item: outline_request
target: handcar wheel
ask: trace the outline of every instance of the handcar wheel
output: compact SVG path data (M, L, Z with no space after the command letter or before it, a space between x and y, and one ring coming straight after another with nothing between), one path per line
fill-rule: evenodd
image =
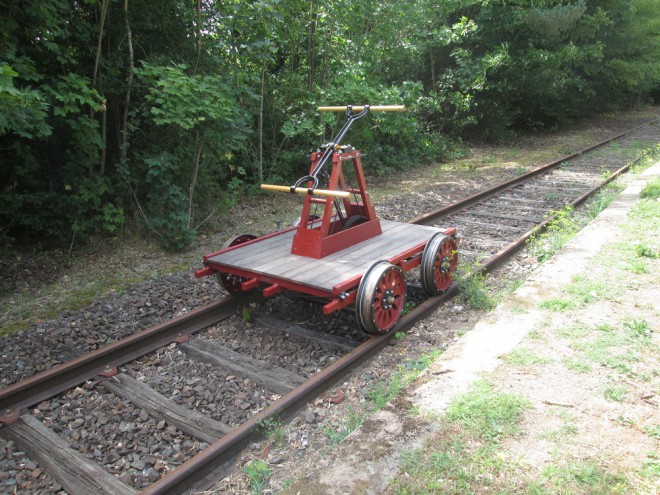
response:
M424 289L429 295L434 295L446 291L452 283L453 273L456 269L458 259L458 255L455 238L442 233L436 233L429 241L423 252L420 269L421 278L421 282Z
M309 215L308 222L308 227L311 228L313 227L313 222L321 218L317 215ZM302 220L302 217L298 217L290 226L295 227L299 226Z
M216 277L221 286L232 296L237 296L244 293L241 287L242 283L249 279L235 275L222 272L217 272ZM244 234L229 239L224 243L221 249L225 249L231 247L256 239L256 236L251 234Z
M367 220L365 216L361 215L353 215L347 219L342 229L345 230L349 229L355 226L363 223Z
M374 334L385 334L397 323L404 309L406 290L406 283L403 271L397 266L393 265L386 261L378 261L370 266L362 278L356 296L356 315L358 324L365 333Z

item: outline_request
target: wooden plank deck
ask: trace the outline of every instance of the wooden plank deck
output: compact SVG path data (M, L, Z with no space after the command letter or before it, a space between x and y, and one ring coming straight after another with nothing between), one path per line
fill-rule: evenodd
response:
M321 259L315 259L291 254L291 246L295 230L271 237L237 249L211 257L206 261L210 264L236 268L249 271L258 276L276 277L322 290L331 291L333 287L342 282L363 274L372 263L379 260L389 260L423 242L427 241L441 229L412 224L381 220L382 234Z

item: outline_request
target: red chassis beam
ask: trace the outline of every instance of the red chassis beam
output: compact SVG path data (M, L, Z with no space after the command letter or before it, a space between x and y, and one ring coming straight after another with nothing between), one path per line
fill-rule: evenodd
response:
M355 302L357 289L363 275L357 275L333 287L332 292L327 291L289 280L268 275L256 274L250 271L206 261L215 255L242 247L249 243L253 243L282 233L297 227L292 228L265 236L225 249L204 257L207 266L195 272L195 276L199 278L212 275L219 272L235 275L247 279L242 284L242 290L247 291L258 288L263 284L269 284L263 290L264 297L271 297L287 290L301 293L316 297L326 298L330 301L323 306L323 311L326 315L343 308ZM425 241L389 259L390 263L397 265L406 272L420 265L422 253L429 241ZM444 231L445 235L453 236L457 233L455 228L448 228Z

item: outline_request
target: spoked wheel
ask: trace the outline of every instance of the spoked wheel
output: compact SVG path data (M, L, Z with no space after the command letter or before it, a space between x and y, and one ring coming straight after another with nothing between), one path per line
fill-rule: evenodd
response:
M385 334L397 323L404 309L406 290L406 283L403 271L397 266L393 265L386 261L378 261L370 266L360 282L356 296L356 315L358 324L365 333L374 334Z
M454 238L443 233L436 233L429 241L423 252L420 269L421 278L421 282L424 289L429 295L435 295L444 292L450 287L458 259L458 255L456 243Z
M308 222L309 222L308 227L311 228L313 227L313 222L321 218L317 215L309 215ZM292 227L296 227L300 225L302 219L303 218L299 217L291 224Z
M346 221L343 226L343 230L346 230L363 223L367 220L365 216L361 215L351 215Z
M246 278L231 274L220 272L215 274L218 281L230 295L237 296L244 293L240 285L247 280ZM225 249L231 247L256 239L256 236L251 234L244 234L229 239L223 244L222 249Z

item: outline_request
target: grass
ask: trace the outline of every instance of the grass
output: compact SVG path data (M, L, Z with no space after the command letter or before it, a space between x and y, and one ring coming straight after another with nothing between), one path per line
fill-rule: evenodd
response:
M551 298L545 300L540 303L541 308L556 312L563 312L577 309L585 306L590 303L600 300L611 300L616 298L621 292L621 288L613 285L608 285L604 283L593 280L586 276L582 275L577 275L572 278L571 283L564 287L563 291L566 295L565 297Z
M335 425L331 425L324 428L324 433L333 445L339 443L360 426L373 413L383 408L386 404L400 393L410 382L416 378L442 353L438 349L422 355L418 358L411 360L399 366L391 375L388 380L374 382L365 393L366 403L360 407L348 407L345 416Z
M619 494L626 494L629 483L625 476L615 473L608 472L605 468L593 462L577 461L573 461L560 466L548 466L543 469L543 476L553 485L562 491L554 493L580 493L592 495Z
M525 348L519 347L504 357L505 362L513 366L522 367L527 367L548 364L554 361L550 358L544 357L536 354L530 350Z
M3 298L0 302L0 336L7 335L27 328L44 320L56 317L64 309L75 311L88 306L97 300L101 294L106 294L113 291L121 293L130 285L142 281L138 276L124 273L111 273L100 270L94 272L94 277L87 274L66 276L61 281L50 285L43 286L34 292L25 294L17 293Z
M636 377L635 363L641 361L643 352L654 352L657 346L650 341L651 330L646 320L639 318L625 318L615 326L608 323L597 325L591 328L582 324L576 325L578 332L563 331L559 335L570 340L570 346L578 355L565 359L564 364L570 369L576 371L587 372L592 369L592 363L615 371L621 375ZM615 389L605 393L607 400L617 400L618 393Z
M531 404L521 396L513 394L507 394L496 391L492 385L482 381L475 383L468 393L459 397L450 403L446 411L446 417L449 422L456 422L465 430L488 441L496 441L505 436L513 436L519 432L519 423L523 413Z
M603 394L606 400L613 402L620 402L624 400L629 391L626 387L618 386L612 385L614 386L606 386L604 389Z
M392 492L397 494L432 493L454 494L477 493L501 486L500 475L508 469L506 461L497 451L498 442L503 438L518 434L521 416L530 405L527 400L518 395L502 393L486 382L477 382L469 392L454 399L450 404L437 432L425 448L401 453L402 465L401 474L391 482ZM504 480L505 486L510 484Z
M593 495L626 493L630 483L624 474L609 470L598 462L577 460L557 461L542 467L535 475L535 468L526 465L500 448L501 441L516 436L520 430L521 418L530 405L524 397L500 392L486 382L479 382L467 393L453 400L436 433L424 448L401 453L402 466L399 475L391 481L387 493L401 495L430 494L456 495L486 493L532 495L566 495L576 493ZM557 429L543 433L541 438L561 444L571 441L579 431L571 414L561 411L562 424ZM652 472L655 458L649 458L648 471Z
M249 482L249 487L251 495L259 495L263 493L268 483L268 479L270 475L270 469L264 461L258 460L253 460L243 468L243 472L247 475Z
M606 185L588 201L584 210L576 212L572 206L567 206L557 211L551 211L549 215L552 219L544 231L538 231L527 240L531 254L541 262L547 261L565 245L588 223L597 216L614 201L624 186L620 182L616 181ZM651 197L655 192L655 188L660 186L652 186L647 194ZM546 198L546 200L552 200L558 198Z
M264 420L259 423L260 428L268 443L282 448L286 446L286 435L280 419L270 417Z
M540 437L541 438L548 441L561 444L566 443L572 443L574 438L579 432L575 417L570 413L562 409L558 414L562 424L557 428L541 432Z
M581 224L576 216L572 207L564 207L562 210L549 212L549 216L553 218L544 231L539 231L532 235L527 241L531 253L540 263L548 260L564 246L575 234L581 228Z
M359 427L361 426L363 422L367 419L368 415L365 411L357 410L350 406L347 410L346 414L340 421L339 425L334 427L328 427L324 429L324 433L333 445L338 444Z
M457 270L457 274L459 285L459 291L461 300L468 308L479 310L489 310L494 308L497 304L497 300L492 294L487 282L489 274L478 271L478 263L467 264L459 264Z
M648 182L640 193L640 197L644 199L656 199L660 198L660 179L655 179Z

